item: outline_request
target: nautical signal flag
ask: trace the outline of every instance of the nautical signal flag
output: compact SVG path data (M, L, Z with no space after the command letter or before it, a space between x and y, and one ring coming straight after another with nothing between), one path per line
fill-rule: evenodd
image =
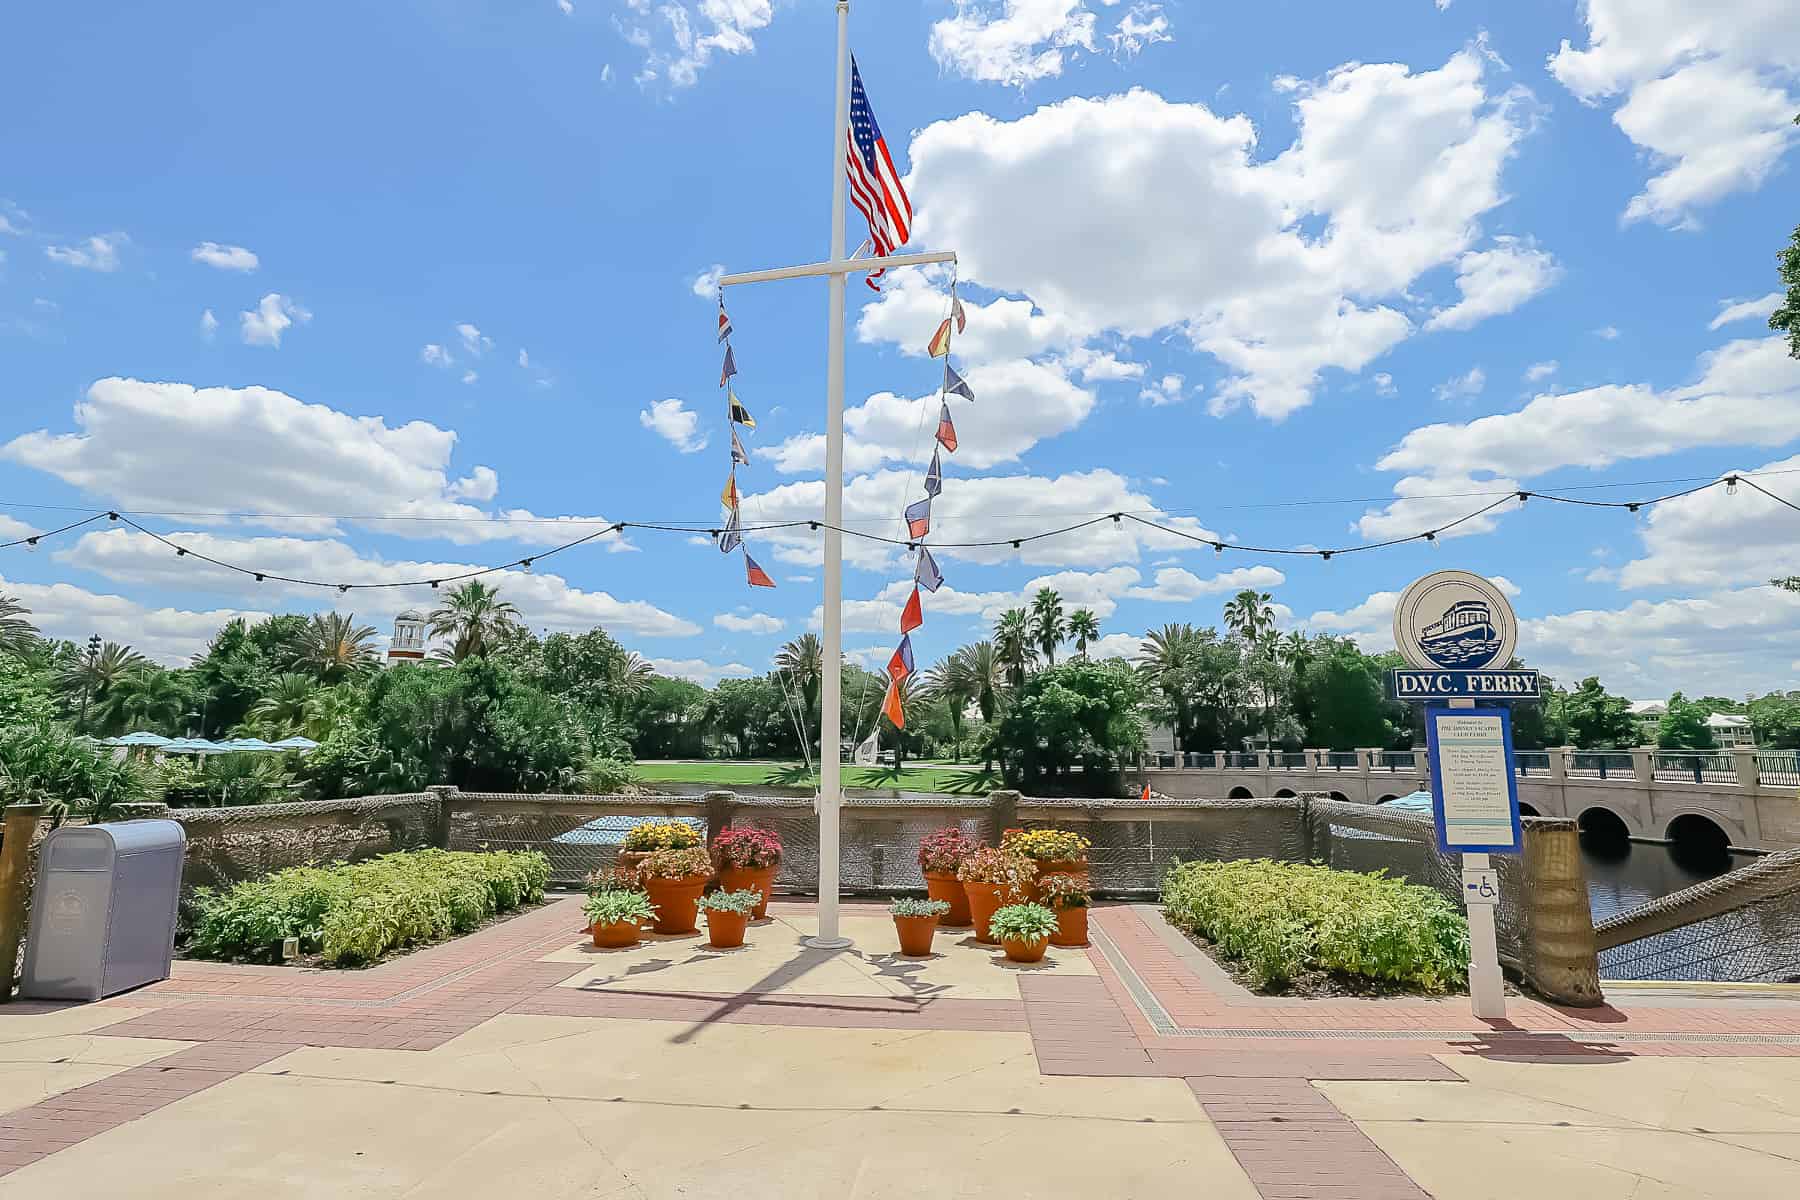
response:
M898 729L904 729L904 711L899 691L899 685L897 680L890 680L883 702L882 710L892 724Z
M887 665L888 674L891 680L898 681L913 673L915 669L914 657L909 636L903 636Z
M735 364L732 348L728 342L723 362L719 386L724 387L730 377L738 373Z
M918 550L918 559L915 571L915 583L929 592L935 592L942 584L944 579L927 547L921 545Z
M776 584L761 566L755 562L746 549L744 554L747 572L747 581L750 586L757 587L775 588Z
M926 498L907 507L904 514L908 525L909 536L916 539L925 537L930 531L930 499Z
M729 421L754 429L756 425L754 418L749 414L747 409L735 395L734 389L728 388Z
M719 300L718 323L718 342L724 342L732 333L732 324L725 310L721 296Z
M952 317L955 322L956 332L961 333L965 331L966 325L966 315L960 300L952 289Z
M946 394L956 394L965 398L972 402L976 399L972 389L963 377L946 361L945 367L944 390Z
M947 403L943 401L941 409L940 420L936 436L939 443L947 450L954 452L957 448L957 435L950 414Z
M909 634L911 630L920 627L923 623L921 600L918 587L916 583L903 610L900 621L900 630L902 634Z
M729 519L720 536L718 546L721 552L729 553L743 544L740 532L738 511L733 510Z
M748 465L750 461L749 457L734 428L731 433L731 461L735 464Z
M1143 786L1140 799L1146 801L1151 800L1151 789L1147 782Z
M735 468L728 476L728 480L721 494L721 501L723 506L735 514L739 507L739 494L735 484Z
M950 346L952 318L945 318L935 332L928 345L928 354L933 357L943 357L948 355Z
M928 496L935 497L941 493L942 487L942 478L940 458L938 450L934 447L933 457L924 482L924 488Z

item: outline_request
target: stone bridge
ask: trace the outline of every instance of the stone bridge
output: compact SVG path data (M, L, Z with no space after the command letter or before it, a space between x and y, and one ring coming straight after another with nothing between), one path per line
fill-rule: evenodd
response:
M1517 753L1519 799L1525 814L1576 818L1590 832L1700 846L1724 842L1741 849L1777 850L1800 846L1800 763L1794 752L1762 752L1745 749L1717 752L1676 752L1647 747L1616 751L1588 751L1564 747ZM1430 786L1426 751L1361 749L1147 754L1141 763L1141 777L1154 790L1175 799L1227 799L1316 793L1354 802L1378 804Z

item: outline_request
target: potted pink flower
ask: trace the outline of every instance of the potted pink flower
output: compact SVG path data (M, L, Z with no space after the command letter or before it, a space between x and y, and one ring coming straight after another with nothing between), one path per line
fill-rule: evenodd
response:
M768 900L777 870L782 859L782 843L775 831L754 827L731 827L723 830L714 841L713 849L719 864L720 887L727 891L755 890L761 896L751 919L760 920L766 918Z

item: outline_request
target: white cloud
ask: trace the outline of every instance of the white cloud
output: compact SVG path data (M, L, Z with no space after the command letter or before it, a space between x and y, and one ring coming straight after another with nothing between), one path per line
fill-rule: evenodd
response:
M455 329L464 351L474 357L479 357L494 346L494 339L485 335L473 324L464 322L456 324Z
M1758 188L1797 138L1791 120L1800 101L1789 88L1800 74L1800 27L1789 0L1589 0L1584 9L1588 46L1576 50L1567 39L1548 61L1550 72L1584 103L1594 105L1623 96L1613 121L1633 143L1645 149L1657 171L1625 208L1624 220L1649 219L1668 226L1692 227L1695 211L1737 191Z
M971 365L1002 359L1035 357L1047 351L1073 348L1084 335L1068 321L1042 312L1029 300L1001 297L984 304L962 295L968 328L954 335L952 348L958 362ZM858 340L867 343L891 343L909 357L925 357L930 336L949 312L948 281L944 272L930 268L900 268L884 278L882 296L864 306L857 323Z
M1184 602L1196 600L1203 596L1237 592L1244 589L1261 590L1278 586L1285 582L1286 576L1277 569L1261 564L1255 566L1235 569L1207 578L1202 578L1187 570L1177 567L1167 567L1157 570L1154 585L1128 589L1125 594L1133 598L1171 602Z
M198 324L201 335L207 341L213 340L219 323L212 310L208 308L203 311Z
M700 417L695 411L686 409L683 401L677 398L668 398L654 402L638 414L641 425L662 437L682 453L686 454L698 452L707 446L710 434L699 429Z
M709 688L714 686L723 678L749 677L757 674L752 668L740 663L715 664L698 658L683 659L649 658L648 662L657 673L665 676L685 679Z
M1551 255L1536 248L1530 240L1504 236L1495 238L1495 249L1464 253L1457 262L1457 285L1462 298L1456 305L1436 311L1425 324L1426 330L1467 329L1490 317L1510 312L1557 281L1562 271Z
M1434 387L1434 396L1441 402L1470 399L1484 391L1486 380L1485 373L1478 365L1462 375L1454 377Z
M611 63L603 64L600 75L600 79L603 84L610 84L614 78L614 71Z
M455 499L466 499L482 502L491 501L497 494L499 485L497 473L490 466L477 465L469 475L455 481L446 489L445 496Z
M201 650L220 626L239 616L254 621L271 615L263 611L228 608L200 611L148 607L124 596L97 593L66 583L47 585L0 579L5 591L31 610L30 621L47 637L81 641L93 633L129 646L150 658L169 666L185 665L192 654Z
M1116 58L1133 56L1149 45L1174 40L1169 33L1169 23L1159 4L1135 3L1108 36Z
M1145 386L1140 392L1140 398L1153 406L1166 406L1178 403L1183 399L1184 378L1181 374L1170 373L1164 375L1158 380Z
M711 300L716 298L719 289L718 280L725 272L724 265L716 264L696 275L690 287L694 295Z
M312 314L281 294L271 293L264 295L256 309L240 313L240 331L244 344L279 347L283 333L296 323L303 324L310 321Z
M1538 382L1549 377L1557 371L1559 364L1556 360L1547 360L1531 364L1524 373L1524 379L1529 382Z
M443 368L447 368L454 364L454 359L442 344L428 343L422 349L420 355L421 361L428 365Z
M1106 635L1096 641L1089 644L1088 653L1091 660L1102 660L1112 658L1136 659L1141 651L1142 639L1141 635L1121 632Z
M1612 341L1618 339L1620 335L1620 331L1614 326L1608 325L1596 329L1592 331L1594 335L1604 340Z
M1765 319L1781 306L1785 298L1782 292L1771 292L1759 298L1741 301L1729 300L1721 302L1718 314L1707 327L1715 331L1728 324L1749 319Z
M93 235L75 246L48 246L45 250L46 256L53 261L72 267L103 272L114 272L120 264L119 250L128 240L124 233Z
M956 0L956 14L932 24L928 48L939 66L973 80L1018 85L1060 75L1065 64L1083 50L1094 52L1095 17L1080 0L993 0L992 4L971 0Z
M1110 351L1100 351L1089 348L1076 348L1063 357L1062 361L1066 369L1078 374L1084 383L1110 382L1140 379L1146 374L1146 366L1141 363L1122 360Z
M1384 397L1390 397L1397 394L1392 375L1385 372L1377 372L1371 376L1371 380L1374 385L1377 394Z
M1504 475L1477 479L1467 474L1432 473L1405 476L1394 484L1395 500L1382 509L1366 511L1357 523L1358 532L1369 540L1386 540L1441 529L1510 492L1518 490L1518 481ZM1501 509L1460 523L1438 536L1449 538L1488 532L1495 528Z
M1175 329L1232 371L1212 399L1215 412L1242 402L1275 419L1309 403L1317 376L1328 367L1357 372L1415 331L1395 302L1428 270L1458 263L1481 239L1481 216L1504 200L1499 176L1530 121L1530 105L1520 93L1492 93L1485 84L1486 59L1479 45L1454 54L1442 68L1416 73L1399 64L1350 64L1294 91L1297 138L1271 161L1251 161L1257 131L1248 116L1221 117L1201 103L1172 103L1144 89L1098 99L1070 98L1007 123L976 112L926 127L911 143L911 193L921 200L914 235L921 243L958 246L962 278L1031 300L1073 342L1111 330L1133 338Z
M189 558L180 560L161 543L129 529L109 529L82 536L73 546L55 555L57 562L102 574L115 582L153 588L199 590L244 597L309 597L321 603L353 604L367 617L390 615L404 607L431 604L440 593L429 588L336 592L254 579ZM230 537L202 531L171 531L164 536L193 552L265 572L334 583L360 584L448 576L477 569L484 564L395 560L364 556L344 542L290 537ZM579 589L544 564L528 572L511 568L485 577L520 609L522 620L532 628L579 632L600 624L616 634L664 638L690 637L702 632L700 626L643 600L620 600L608 592ZM578 559L561 560L575 567Z
M979 469L1015 460L1038 443L1079 426L1097 402L1094 392L1073 383L1058 364L1015 360L993 361L963 373L979 399L972 405L955 400L951 409L960 447L954 455L944 455L946 465ZM908 399L889 392L878 393L845 412L845 465L850 472L867 472L889 462L925 464L931 457L940 409L940 392L935 388L924 395ZM769 453L778 470L787 473L820 471L824 462L824 434L807 432L784 440Z
M475 370L465 370L460 382L466 385L471 385L477 382L479 377Z
M699 72L712 62L715 53L739 55L755 51L752 34L770 25L773 15L771 0L700 0L696 3L671 0L658 6L660 37L645 25L627 25L615 18L615 23L627 41L645 52L644 64L635 77L641 86L663 77L674 87L689 87L697 81ZM630 7L640 16L647 15L650 5L631 3Z
M557 8L565 15L572 15L575 10L575 6L572 0L556 0Z
M1746 484L1739 484L1735 495L1717 487L1643 510L1640 528L1644 554L1605 576L1625 588L1696 587L1711 588L1765 581L1771 577L1800 573L1800 555L1795 554L1799 516ZM1738 473L1767 475L1756 482L1770 491L1793 499L1800 474L1800 454Z
M714 616L713 623L717 626L732 632L765 635L777 633L785 627L785 622L781 619L768 614L754 612L749 614L723 613Z
M1382 652L1394 649L1392 634L1393 615L1400 593L1396 591L1376 591L1358 604L1342 611L1315 611L1303 624L1313 632L1352 637L1365 651ZM1507 597L1514 598L1521 594L1518 586L1505 576L1490 576L1490 582Z
M517 365L521 368L529 368L531 365L528 353L526 349L522 347L518 350L517 357Z
M257 254L243 247L207 241L202 243L191 251L192 260L218 269L246 273L255 271L260 266Z
M223 511L274 514L373 514L400 519L365 524L395 536L440 538L465 544L499 539L554 545L606 522L598 516L541 519L524 509L491 512L455 499L448 469L458 435L421 420L390 428L381 417L358 417L263 387L227 388L109 378L95 382L73 410L78 432L29 431L0 447L0 458L38 469L119 506L154 511ZM322 534L338 531L334 520L260 517L264 526ZM615 534L602 540L610 548L630 544Z

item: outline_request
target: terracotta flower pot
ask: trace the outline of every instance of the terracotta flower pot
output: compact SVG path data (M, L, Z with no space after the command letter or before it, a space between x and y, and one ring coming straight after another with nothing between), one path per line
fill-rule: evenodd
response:
M650 855L650 851L640 851L622 850L617 853L614 866L617 870L635 872Z
M1037 882L1047 876L1054 874L1064 874L1073 876L1081 880L1085 886L1088 880L1088 862L1084 859L1079 860L1034 860L1037 872L1029 889L1028 901L1035 903L1045 903Z
M634 920L612 922L595 922L591 927L593 944L597 947L606 948L622 948L639 944L641 932L638 922Z
M647 878L642 881L650 901L658 911L654 921L654 931L663 934L681 934L697 932L697 903L709 879L707 874L697 873L680 879Z
M987 944L995 944L989 928L989 921L998 909L1016 900L1016 894L1004 885L970 881L964 881L963 886L967 895L976 941Z
M923 957L931 955L933 948L933 936L941 918L930 916L905 916L895 915L893 919L896 927L901 954L910 957Z
M749 914L710 910L706 914L709 943L713 948L724 949L739 947L743 945L747 928L751 918Z
M953 873L926 872L925 877L929 899L946 902L951 908L938 922L944 927L968 927L972 922L969 898L964 886Z
M1088 920L1088 908L1084 906L1057 909L1058 931L1049 938L1050 944L1067 947L1082 947L1088 944L1087 924Z
M1029 942L1009 940L1001 944L1006 957L1011 961L1023 963L1036 963L1044 958L1048 941L1048 937L1040 937Z
M757 890L762 896L753 913L753 919L760 920L766 918L768 904L778 866L772 865L765 867L742 867L723 865L719 871L721 889L729 891L746 890Z

